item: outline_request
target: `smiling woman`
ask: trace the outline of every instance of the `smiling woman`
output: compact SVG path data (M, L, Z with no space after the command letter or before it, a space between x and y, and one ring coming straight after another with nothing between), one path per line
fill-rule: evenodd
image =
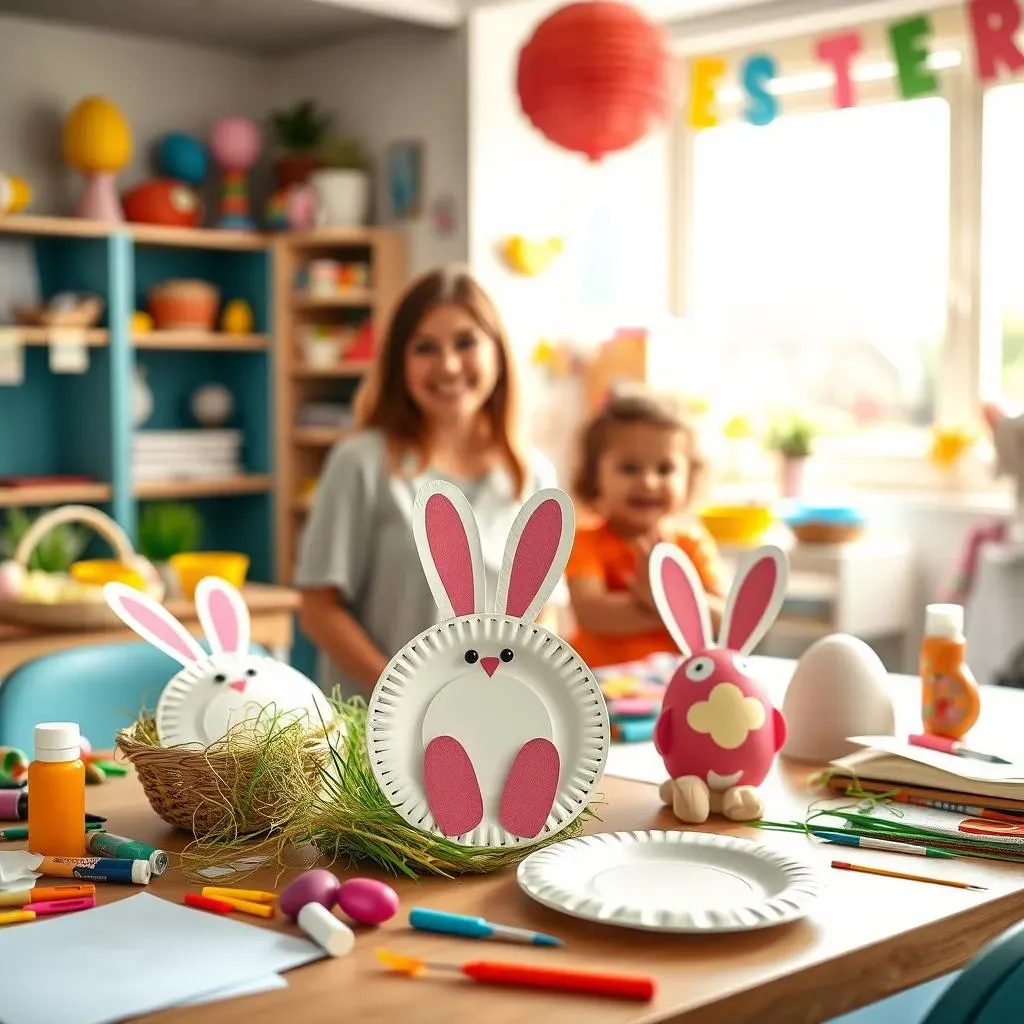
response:
M339 684L344 695L368 694L395 652L437 620L437 609L419 562L412 527L415 492L428 480L448 480L465 493L479 524L488 593L494 594L506 538L525 499L536 490L555 485L554 470L538 453L524 450L518 439L518 395L515 369L502 321L491 299L475 280L461 269L443 268L427 274L412 284L398 305L375 362L355 403L358 432L337 446L327 460L303 540L296 585L302 589L301 627L321 650L320 685L329 690Z

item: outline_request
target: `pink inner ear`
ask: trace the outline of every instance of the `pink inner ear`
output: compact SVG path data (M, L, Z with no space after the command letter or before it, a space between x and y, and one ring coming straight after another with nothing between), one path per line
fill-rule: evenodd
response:
M439 575L456 617L473 614L476 610L472 558L465 528L457 510L451 502L441 494L434 494L428 498L424 512L426 531L431 557Z
M739 650L760 624L764 611L769 605L777 581L778 567L774 559L764 558L753 566L743 579L737 592L730 619L728 635L723 638L723 646L731 650Z
M237 652L240 635L238 619L234 605L231 599L223 590L213 589L209 592L207 603L211 627L214 631L222 650L226 652Z
M147 605L125 595L121 600L122 606L139 626L150 632L167 646L179 652L186 661L195 660L195 653L179 630L160 615L151 610Z
M666 558L661 564L662 587L673 618L691 651L699 651L707 646L708 639L705 635L701 607L684 570L674 560Z
M511 617L521 617L530 606L544 582L556 555L562 534L562 508L556 500L550 499L539 504L527 522L517 545L511 569L506 601L505 614Z

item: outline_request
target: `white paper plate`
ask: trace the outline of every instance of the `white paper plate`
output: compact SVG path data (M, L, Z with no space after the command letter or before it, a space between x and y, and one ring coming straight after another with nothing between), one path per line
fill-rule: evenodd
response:
M428 805L423 769L424 749L435 736L450 735L461 742L473 763L483 801L483 817L478 827L451 840L464 846L493 848L531 845L563 829L582 813L602 776L609 749L610 729L607 708L593 673L567 643L536 624L494 615L472 615L444 622L423 632L395 657L376 686L367 712L367 749L376 781L405 821L425 831L441 834ZM559 753L559 781L551 811L538 836L525 838L508 831L498 820L501 792L516 754L524 743L537 737L550 739ZM495 657L507 647L515 656L488 676L479 663L466 663L466 651L476 650L481 658Z
M681 831L641 831L598 834L557 843L529 855L519 866L517 877L523 891L545 906L585 920L645 930L680 933L727 932L755 930L794 921L804 916L823 888L823 881L811 866L750 840L708 833Z

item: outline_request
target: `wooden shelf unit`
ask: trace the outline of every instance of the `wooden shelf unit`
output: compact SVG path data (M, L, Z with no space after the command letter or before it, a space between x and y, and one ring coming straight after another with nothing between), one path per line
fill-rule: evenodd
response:
M337 400L352 394L371 364L363 361L326 369L307 367L301 357L302 331L307 324L331 322L355 323L360 313L370 316L376 344L408 279L406 246L402 234L388 229L327 229L290 233L274 241L275 378L276 382L275 517L276 562L281 583L292 582L298 537L303 520L297 513L308 509L312 497L299 497L303 479L318 477L330 448L347 434L346 429L303 427L299 421L300 407L306 399ZM301 271L311 259L369 260L371 287L324 297L310 295L297 283Z
M222 497L268 493L273 488L273 477L268 474L245 474L237 476L141 481L134 486L135 497L146 500L178 500Z
M234 335L223 332L185 331L156 330L133 336L133 344L134 348L161 351L179 350L184 351L204 351L219 352L242 351L264 351L270 349L270 340L267 335L257 334Z
M0 508L54 506L66 504L97 504L109 501L111 497L111 488L108 483L83 483L57 484L32 486L10 487L0 487Z
M73 328L57 328L53 329L46 327L14 325L0 328L3 331L13 331L24 346L48 346L54 334L58 334L62 331L80 333L82 342L90 348L107 346L109 335L107 329L97 328L91 328L79 331Z

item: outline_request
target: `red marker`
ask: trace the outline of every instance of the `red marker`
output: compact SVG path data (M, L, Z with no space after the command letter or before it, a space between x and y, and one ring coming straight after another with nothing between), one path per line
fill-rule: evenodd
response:
M198 909L202 909L221 914L230 914L235 909L232 904L196 893L187 893L184 897L184 903Z
M1013 763L1000 756L973 750L967 748L960 742L943 737L928 734L926 735L912 735L907 738L910 745L933 750L965 758L991 763L1008 765Z
M94 896L71 899L62 899L30 903L25 905L21 909L25 911L30 911L40 916L91 909L97 904Z

